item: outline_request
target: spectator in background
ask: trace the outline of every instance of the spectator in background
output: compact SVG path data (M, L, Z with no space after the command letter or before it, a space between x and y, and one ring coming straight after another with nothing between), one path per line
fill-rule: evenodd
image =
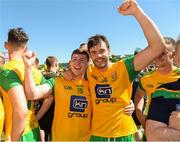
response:
M34 66L37 70L39 66L39 60L40 59L36 58L34 64Z
M180 68L180 39L176 41L176 47L175 51L176 49L175 56L175 60L174 58L175 62L175 65Z
M85 51L89 54L87 47L87 43L84 43L80 44L80 45L79 49L83 51ZM90 57L89 61L89 65L94 63L92 61Z
M4 123L4 109L2 101L2 96L0 92L0 140L1 142L1 137L3 129ZM5 64L5 58L2 56L0 56L0 67Z
M87 46L87 44L85 43L81 43L79 49L84 51L88 51Z
M4 65L5 63L5 58L2 56L0 56L0 66Z
M46 78L50 78L56 76L57 76L57 75L59 68L59 64L57 58L53 56L48 56L45 62L47 67L46 75L45 76Z
M152 72L152 71L156 70L156 66L155 66L154 62L152 63L145 68L144 73Z
M41 129L44 130L45 134L45 141L50 141L51 139L51 129L53 120L54 112L54 108L55 104L54 103L53 96L51 95L46 98L41 100L36 101L36 113L37 111L36 118L38 119L39 123ZM47 79L54 78L52 77L58 76L59 65L58 62L57 58L53 56L48 56L45 61L47 68L46 74L44 74L44 77ZM50 105L50 107L44 115L44 109L48 106L46 105Z

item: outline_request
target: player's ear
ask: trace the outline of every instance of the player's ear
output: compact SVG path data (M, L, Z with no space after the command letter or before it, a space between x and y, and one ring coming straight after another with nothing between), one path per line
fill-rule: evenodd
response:
M8 42L4 42L4 48L7 49L8 49Z

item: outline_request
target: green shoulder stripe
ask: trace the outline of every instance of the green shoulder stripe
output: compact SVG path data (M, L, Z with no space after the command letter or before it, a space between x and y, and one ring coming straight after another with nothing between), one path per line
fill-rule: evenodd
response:
M87 80L88 80L87 75L87 67L84 75L84 79Z
M22 85L22 83L20 79L16 73L12 70L6 70L2 69L4 70L1 69L0 76L0 84L4 90L8 91L7 92L12 88L16 86Z
M55 77L53 77L49 79L44 82L43 84L47 84L52 90L52 94L50 94L54 96L54 87L55 81Z
M156 90L154 94L153 93L152 98L163 97L166 99L171 99L169 98L174 99L180 99L180 91L175 91L161 90Z
M31 102L32 101L28 100L27 104L29 111L31 108Z
M176 74L180 75L180 68L176 68L175 71Z
M45 81L47 82L44 82L48 85L50 85L48 86L52 89L54 89L54 82L55 78L53 77L51 78Z
M124 59L123 60L125 64L126 68L128 72L129 77L131 82L134 80L139 72L137 71L135 71L134 62L134 56L129 56L131 57L128 57Z
M46 80L44 76L42 74L40 85L45 84L47 80Z

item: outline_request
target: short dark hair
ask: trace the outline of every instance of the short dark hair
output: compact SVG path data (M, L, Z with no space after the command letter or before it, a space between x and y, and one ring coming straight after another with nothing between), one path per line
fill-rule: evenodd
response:
M175 46L175 42L176 43L174 39L170 37L164 37L165 43L168 44L173 44L171 45Z
M80 50L83 50L87 51L88 49L87 48L87 44L85 43L81 43L79 47Z
M87 44L85 43L81 43L79 48L83 47L83 46Z
M17 27L19 28L14 28L9 30L8 35L8 42L12 43L19 47L20 46L21 46L27 43L29 39L28 35L27 34L23 29L24 28Z
M109 43L107 39L104 35L97 34L93 36L88 39L87 48L88 46L88 51L90 51L90 47L91 48L97 45L101 45L101 42L104 41L108 49L110 48Z
M52 67L52 65L56 62L58 62L57 58L54 56L49 56L46 58L46 62L45 62L48 68Z
M72 60L72 56L75 54L79 54L84 55L87 57L87 61L89 61L89 53L88 55L87 51L79 49L76 49L72 52L71 57Z

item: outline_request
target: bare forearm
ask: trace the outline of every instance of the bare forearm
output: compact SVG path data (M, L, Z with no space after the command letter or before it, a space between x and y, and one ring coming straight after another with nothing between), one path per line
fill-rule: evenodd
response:
M135 70L138 71L142 70L149 64L157 57L162 53L165 48L166 45L165 44L162 36L158 29L152 20L144 13L142 9L138 9L134 14L134 15L138 21L142 28L148 42L148 47L135 56L134 62Z
M149 118L146 122L146 130L145 128L146 132L147 140L152 141L179 141L180 139L180 131L172 128L169 128L165 123L153 120L149 120Z
M134 15L136 19L137 19L143 30L145 36L147 40L150 47L155 48L161 48L163 50L165 46L165 44L163 38L163 37L155 24L144 12L142 9L138 9ZM157 46L159 47L154 47Z
M36 96L35 94L38 94L38 89L37 91L36 87L33 77L32 72L32 68L31 67L27 67L26 69L25 67L25 81L24 79L25 83L25 90L26 94L25 92L27 99L32 100L34 100Z
M33 76L31 67L27 68L25 68L25 90L27 99L31 100L35 100L47 97L48 95L52 93L52 90L49 85L45 84L37 86L36 87L35 82Z
M39 121L42 117L48 110L53 102L53 97L51 96L47 97L49 98L44 99L43 103L41 107L36 116L37 120Z
M161 127L154 129L151 134L147 134L147 139L151 141L179 141L180 139L180 131L177 130L172 128L166 127Z
M146 116L143 114L142 110L140 110L136 109L136 115L139 121L143 127L144 129L145 127Z
M25 112L24 114L16 111L14 113L13 111L12 118L12 125L11 140L14 141L19 141L21 136L22 136L24 130L26 125L26 116Z
M136 110L135 108L136 114L136 115L138 119L144 128L145 128L145 123L146 117L143 113L143 109L145 101L144 103L144 100L145 92L143 92L138 86L137 92L136 90L135 100L135 104Z

